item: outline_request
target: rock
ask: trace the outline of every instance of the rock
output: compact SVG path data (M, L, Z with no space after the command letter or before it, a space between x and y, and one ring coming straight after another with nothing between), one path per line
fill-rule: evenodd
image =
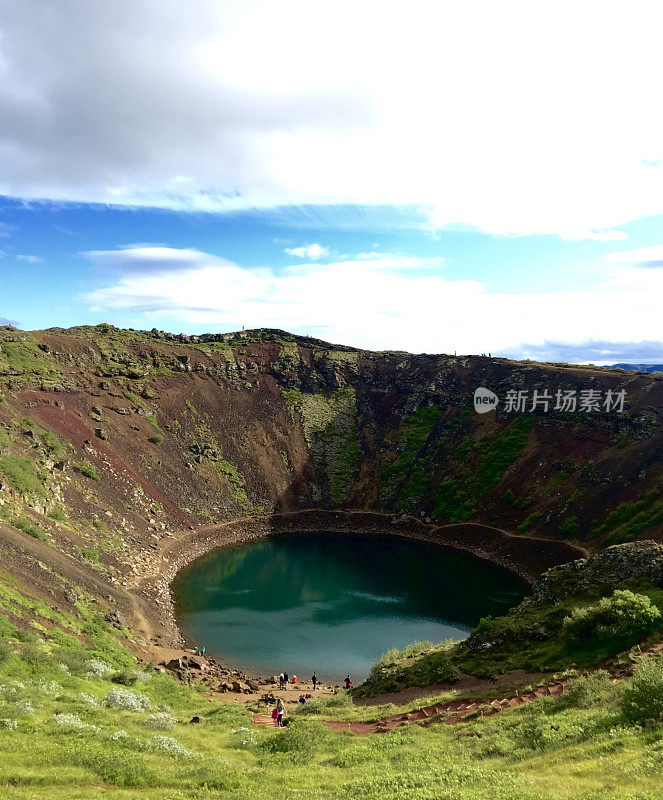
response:
M73 605L77 603L78 599L79 599L78 594L73 587L68 585L64 590L64 595L66 600Z
M118 629L122 629L127 625L123 617L117 609L113 609L107 613L104 617L105 621L109 622L112 626Z
M626 582L635 579L650 583L658 587L663 587L663 547L650 539L610 547L586 559L581 559L547 570L535 587L531 597L526 599L525 603L534 601L562 599L570 593L579 594L591 593L606 594L623 587Z
M190 721L190 724L199 724L201 721L200 717L196 715L195 716L194 715Z
M95 434L98 438L102 440L106 440L108 439L108 435L106 431L102 428L96 428L95 430Z

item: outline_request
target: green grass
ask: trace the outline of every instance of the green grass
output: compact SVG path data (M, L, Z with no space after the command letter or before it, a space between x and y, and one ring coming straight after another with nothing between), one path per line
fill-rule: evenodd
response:
M442 414L439 406L425 406L410 416L403 419L395 436L395 443L401 450L394 460L383 468L380 480L380 494L383 499L397 497L396 507L400 510L406 510L423 498L430 488L434 474L430 463L430 457L436 453L426 450L426 445L430 443L434 429ZM439 447L439 439L434 446Z
M532 425L532 418L528 414L517 415L512 422L491 441L486 443L484 455L472 483L472 493L474 497L479 497L485 494L497 484L505 471L520 455L527 441Z
M44 543L50 544L50 539L45 531L39 526L33 523L32 520L25 516L21 516L11 520L11 524L16 528L22 531Z
M637 675L633 684L615 684L603 673L577 679L568 693L559 698L545 698L491 717L470 719L460 725L405 726L383 735L362 736L328 730L323 719L368 719L397 711L393 706L364 708L352 705L346 693L318 698L300 709L290 709L290 726L282 732L250 725L250 709L206 698L193 686L184 685L137 662L127 648L125 635L114 630L92 611L93 605L83 599L76 616L59 612L5 580L0 582L0 605L29 611L32 619L58 620L44 639L15 626L4 614L0 619L0 663L0 721L0 756L0 793L11 800L83 800L94 797L119 800L277 800L285 796L317 800L549 800L658 800L663 776L663 723L658 717L663 670L654 663ZM442 651L423 641L387 655L381 665L391 667ZM123 710L106 698L117 689L147 698L132 710ZM154 713L165 713L175 720L170 731L155 730L149 719ZM108 664L106 675L91 667L91 658ZM113 682L116 676L132 674L131 687ZM188 723L195 714L201 723Z
M372 667L369 676L353 693L357 697L370 697L383 693L400 691L409 687L425 687L432 684L445 682L454 683L457 679L457 674L449 658L450 642L435 645L431 642L419 642L408 646L403 650L392 649L383 655Z
M33 461L24 457L12 455L0 456L0 471L15 490L26 495L34 495L45 498L44 475Z
M293 412L298 411L301 415L304 433L322 489L333 505L341 505L347 501L359 471L362 455L356 420L356 404L355 391L351 386L338 389L328 396L324 392L304 393L298 390L283 390L282 395Z
M592 527L592 537L607 537L608 544L618 544L630 541L643 533L650 528L660 525L663 521L663 502L659 488L653 488L639 499L622 503L612 510L601 524Z
M82 475L95 481L99 481L99 476L95 465L85 459L75 462L74 466Z
M532 513L515 529L519 533L525 533L540 520L543 516L543 512L537 511Z
M532 424L530 415L519 415L496 435L475 441L468 436L454 448L451 460L455 475L443 477L434 492L432 512L435 517L451 522L458 522L472 518L476 513L476 503L499 483L507 469L519 458L528 439ZM503 496L506 505L517 504L512 491L508 490Z
M443 478L436 491L433 502L433 516L453 522L459 522L466 519L470 519L477 512L473 501L468 499L465 488L459 481L452 478Z
M564 620L582 609L594 607L598 598L592 595L575 596L568 595L549 602L525 603L506 615L490 620L476 628L467 641L467 645L459 646L450 656L452 664L460 670L483 677L516 669L532 671L547 671L564 669L570 662L582 666L590 666L638 644L642 636L636 625L630 626L626 633L605 631L603 636L593 635L588 638L573 639ZM659 611L663 610L663 590L649 586L639 587L634 584L630 588L649 599Z

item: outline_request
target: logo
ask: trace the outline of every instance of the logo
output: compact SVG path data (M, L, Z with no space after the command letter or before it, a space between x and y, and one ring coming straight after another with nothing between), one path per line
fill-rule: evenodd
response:
M486 413L497 408L498 404L498 397L494 392L484 387L478 387L474 393L474 407L476 412L480 414Z

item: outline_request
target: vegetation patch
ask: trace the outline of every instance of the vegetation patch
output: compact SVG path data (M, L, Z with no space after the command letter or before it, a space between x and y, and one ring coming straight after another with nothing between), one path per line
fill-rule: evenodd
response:
M324 393L310 394L303 393L298 390L285 390L282 394L292 409L300 412L305 437L317 472L329 498L334 505L340 505L347 500L358 473L362 456L362 450L357 436L355 390L351 386L338 389L329 396Z
M445 682L454 683L457 679L457 673L449 658L449 652L452 642L446 642L437 646L430 641L413 643L403 650L391 649L372 665L369 677L352 692L358 697L369 697L388 692L397 692L412 686L423 687L433 684Z
M45 475L32 460L19 456L7 455L0 457L0 471L15 490L25 495L35 495L42 498L46 496L45 485Z
M396 497L398 510L407 510L420 501L430 489L434 473L431 464L431 458L440 445L440 441L432 442L434 429L442 415L440 406L424 406L412 415L403 419L395 436L394 446L400 450L395 459L384 467L380 479L380 496L382 500Z
M99 481L99 477L96 466L87 460L84 459L74 463L74 466L82 475L95 481Z
M632 540L649 529L663 523L663 502L660 491L657 487L647 492L644 496L637 500L622 503L612 510L601 524L592 527L592 535L596 537L605 536L610 544L618 544Z
M21 516L11 520L11 524L16 528L20 530L45 544L50 544L51 542L49 537L45 530L39 526L33 523L31 519L26 516Z

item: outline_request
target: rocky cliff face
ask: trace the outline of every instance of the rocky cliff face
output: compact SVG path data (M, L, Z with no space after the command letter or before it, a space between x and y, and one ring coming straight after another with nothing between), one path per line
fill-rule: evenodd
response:
M28 333L9 328L0 329L0 523L22 530L108 576L139 571L143 553L177 530L252 514L261 515L305 508L352 508L410 515L440 523L479 522L519 533L583 540L593 547L643 537L660 539L663 519L661 477L663 377L615 370L515 362L503 359L368 352L270 330L192 337L153 332L124 331L105 326ZM472 392L483 385L504 398L509 391L564 391L627 392L624 413L554 411L474 413Z

